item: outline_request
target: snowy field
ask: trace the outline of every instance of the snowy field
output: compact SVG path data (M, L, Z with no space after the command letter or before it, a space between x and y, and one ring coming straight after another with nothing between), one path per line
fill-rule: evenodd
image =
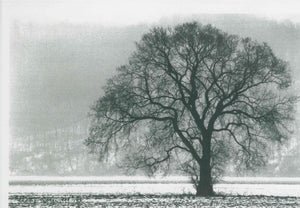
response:
M65 193L100 194L193 194L195 191L190 181L187 177L148 178L146 177L11 177L10 180L9 192L12 193L57 193L61 194ZM300 197L300 178L253 178L249 177L245 178L233 177L225 177L222 181L214 186L215 191L219 193L229 194L248 195L287 196L291 196Z
M178 206L175 204L182 206L227 207L258 207L257 204L264 204L264 207L300 207L300 178L225 178L219 183L214 186L214 189L220 196L207 199L194 197L195 191L188 178L184 177L152 178L140 177L11 177L9 189L10 197L10 207L80 207L108 207L112 206L141 207L150 206L154 207L161 206Z
M111 207L183 207L220 208L225 208L229 207L234 208L257 207L272 208L296 208L300 207L300 198L292 197L259 196L226 196L204 197L196 197L193 195L114 195L70 194L59 195L57 194L28 194L24 195L10 195L9 200L9 207L13 208L26 207L42 208L59 207L77 208L88 207L90 208Z

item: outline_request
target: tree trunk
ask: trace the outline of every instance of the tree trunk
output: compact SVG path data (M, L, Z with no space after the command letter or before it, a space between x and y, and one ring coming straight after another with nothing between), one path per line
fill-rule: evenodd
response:
M202 163L200 171L200 180L196 189L197 189L196 195L199 196L211 196L214 194L213 189L212 179L211 174L211 170L209 165L206 165L206 166Z
M196 188L197 190L196 195L199 196L210 196L214 195L213 188L211 171L211 167L210 162L211 158L210 153L210 143L209 143L203 146L203 154L200 165L200 180Z

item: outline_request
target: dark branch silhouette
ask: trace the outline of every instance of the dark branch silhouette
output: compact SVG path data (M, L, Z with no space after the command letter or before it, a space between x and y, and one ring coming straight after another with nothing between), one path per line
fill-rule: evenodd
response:
M92 109L93 123L86 144L99 153L102 159L109 156L117 151L123 158L120 165L130 170L140 168L152 174L159 170L169 170L172 165L176 164L182 170L191 175L197 190L197 195L213 195L213 177L221 173L226 163L233 158L243 162L248 168L254 165L262 165L267 152L265 148L272 142L279 142L288 137L289 131L289 123L293 118L293 108L297 98L289 92L291 81L290 74L286 63L275 56L267 44L260 44L248 38L243 39L236 36L227 34L211 26L203 26L196 23L188 23L171 28L155 28L143 36L141 41L136 46L136 51L130 58L128 64L118 68L118 74L109 80L105 88L105 95L98 100Z

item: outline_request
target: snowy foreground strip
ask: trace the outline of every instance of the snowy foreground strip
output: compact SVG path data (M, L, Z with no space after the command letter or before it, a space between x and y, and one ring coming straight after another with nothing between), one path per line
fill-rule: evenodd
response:
M193 195L124 195L94 195L90 194L86 195L69 194L71 195L43 194L15 194L9 196L9 207L58 207L86 207L90 208L97 207L204 207L208 208L223 207L241 208L246 207L257 207L272 208L277 207L292 208L300 206L300 198L292 197L282 197L250 196L219 196L207 198L208 197L196 197Z
M49 177L41 176L43 177L35 176L19 176L15 177L9 177L9 185L42 185L59 184L63 185L72 184L188 184L192 181L187 177L177 177L173 176L169 177L161 177L151 178L139 176L139 177L134 176L132 177L128 176L124 176L106 177ZM225 177L218 183L223 184L300 184L300 178L266 177Z

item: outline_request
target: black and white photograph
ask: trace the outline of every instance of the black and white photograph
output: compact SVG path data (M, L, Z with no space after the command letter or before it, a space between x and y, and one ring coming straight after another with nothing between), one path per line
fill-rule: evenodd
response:
M1 5L1 157L1 207L17 208L22 207L40 208L157 207L236 207L297 208L300 204L300 2L289 0L267 1L233 0L188 0L184 1L174 0L110 0L2 0Z

